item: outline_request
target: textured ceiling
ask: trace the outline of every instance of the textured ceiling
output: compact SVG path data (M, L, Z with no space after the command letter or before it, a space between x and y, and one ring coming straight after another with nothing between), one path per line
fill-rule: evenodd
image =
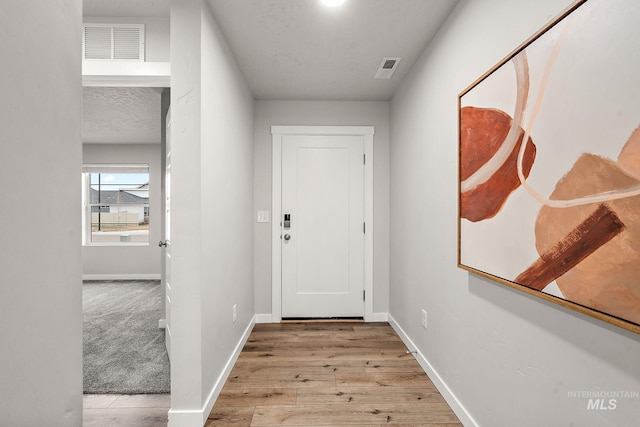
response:
M206 0L210 7L256 99L293 100L389 100L406 74L459 0L347 0L342 8L330 9L323 6L317 0ZM147 88L110 88L84 87L83 141L90 143L156 143L160 141L160 90ZM84 15L99 17L169 17L171 0L84 0ZM384 56L403 58L391 80L373 79Z
M325 7L317 0L206 0L222 30L256 99L349 100L389 100L406 74L459 0L347 0L343 6L335 9ZM84 15L110 17L169 17L171 0L84 0ZM403 57L391 80L376 80L374 76L381 61L384 56Z
M168 18L170 15L170 6L171 0L83 0L83 16L90 16L121 17L161 17Z
M158 89L149 88L83 87L83 143L160 143L161 135L161 109L160 105L161 93ZM83 15L95 17L135 17L168 18L170 14L170 8L171 0L83 0Z
M315 0L207 0L223 32L256 99L339 100L389 100L399 84L456 4L458 0L347 0L342 7L333 9L325 7ZM374 76L384 56L403 57L391 80L375 80Z
M83 87L83 142L88 143L160 143L161 137L161 90L154 88L121 88Z

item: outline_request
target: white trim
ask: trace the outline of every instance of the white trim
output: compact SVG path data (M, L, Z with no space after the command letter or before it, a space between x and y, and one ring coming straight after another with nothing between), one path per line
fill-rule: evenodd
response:
M83 243L83 247L145 247L149 246L149 242L121 242L118 241L114 242L87 242ZM98 206L97 204L92 204L94 205L89 205L89 207ZM108 205L111 206L116 206L114 205Z
M197 426L202 426L205 424L202 420L202 410L177 410L169 409L168 414L168 427L174 427Z
M203 417L201 425L205 424L218 396L220 393L239 356L251 333L255 325L256 321L255 317L251 319L251 320L244 333L226 364L225 367L208 396L203 409Z
M116 61L82 61L82 85L86 87L96 86L119 87L170 87L170 62L138 62Z
M365 156L364 175L364 218L365 222L364 249L364 276L365 304L364 321L369 322L374 321L373 316L373 303L374 299L373 282L373 252L374 248L373 243L374 226L373 213L373 165L374 161L373 148L373 127L370 127L370 133L363 134L364 138L364 152ZM365 131L368 129L361 129Z
M290 126L274 125L270 127L272 135L278 134L281 135L359 135L374 135L374 126Z
M151 166L147 163L133 164L135 163L83 163L82 168L83 173L115 173L148 174Z
M389 323L396 332L407 347L412 351L416 351L415 356L417 361L460 420L465 427L473 426L478 427L479 425L454 394L431 364L419 350L393 317L389 313L388 318Z
M158 324L158 328L161 329L166 329L167 323L166 318L161 318L163 319L159 319Z
M170 76L109 76L105 75L97 76L91 76L83 75L82 80L82 87L138 87L161 88L166 88L170 87Z
M201 426L205 424L212 409L226 381L234 366L256 323L255 315L250 322L226 364L209 394L201 410L176 410L170 409L168 413L169 417L168 427Z
M364 217L366 225L364 256L364 288L366 295L364 306L364 318L365 322L379 321L373 311L374 294L373 289L373 236L374 232L373 211L373 166L374 162L373 151L373 137L375 130L373 126L287 126L273 125L271 129L272 137L272 274L271 282L272 286L272 307L271 322L278 323L282 320L281 257L281 231L280 220L282 216L281 208L282 174L282 135L351 135L364 136L364 153L366 157L364 168Z
M281 176L282 166L282 134L274 133L274 130L281 130L280 127L272 126L272 216L271 220L272 224L272 278L271 282L272 286L272 322L278 323L282 320L281 291L281 242L280 242L282 210L281 196L282 182Z
M255 317L255 322L256 324L265 323L272 323L272 314L256 314Z
M82 279L85 280L160 280L162 275L158 274L83 274Z
M372 318L369 320L367 321L372 322L388 322L389 320L389 314L387 313L381 313L377 312L379 313L372 313Z

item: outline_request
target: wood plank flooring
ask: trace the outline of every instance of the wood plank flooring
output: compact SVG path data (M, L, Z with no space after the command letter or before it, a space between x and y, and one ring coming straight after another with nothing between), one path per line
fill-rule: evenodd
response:
M255 326L208 419L206 426L368 426L427 426L450 427L462 425L451 409L391 327L385 323L337 322L286 323L276 324L259 324Z
M109 426L128 427L167 427L168 411L170 407L170 394L130 395L83 395L83 427L105 427Z

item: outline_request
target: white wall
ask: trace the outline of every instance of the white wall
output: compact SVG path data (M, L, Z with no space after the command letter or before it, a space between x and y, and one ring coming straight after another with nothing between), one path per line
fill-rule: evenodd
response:
M201 420L200 412L203 406L202 385L202 324L201 279L202 259L200 250L202 239L200 234L201 220L201 167L200 163L201 143L201 23L202 5L200 0L178 0L171 3L171 50L172 56L171 121L170 138L172 143L171 202L171 267L173 287L171 298L172 305L170 327L172 331L171 358L171 409L169 415L169 426L187 426L189 422Z
M169 50L170 41L169 43L170 31L169 18L133 17L104 17L86 16L82 19L84 23L109 23L132 24L145 24L145 62L166 62L170 61Z
M640 339L637 335L457 269L457 97L460 92L570 4L569 0L512 1L494 0L477 1L462 0L394 96L391 107L391 267L390 314L478 424L484 426L539 426L543 425L610 426L635 425L640 415L639 399L619 399L614 411L587 410L587 399L568 398L568 393L574 391L640 391ZM423 307L428 311L428 330L421 329L420 311Z
M202 232L205 238L203 242L203 301L215 302L215 310L207 308L203 314L203 331L207 331L203 343L203 352L206 356L203 372L203 393L210 392L222 370L254 316L253 281L253 99L232 54L207 5L204 9L202 21L202 120L202 146L201 157L202 179ZM232 323L232 307L237 304L237 321Z
M174 339L172 347L172 399L170 417L170 426L202 425L225 380L235 350L239 350L254 315L253 294L253 99L206 2L199 0L179 0L172 2L172 129L172 234L173 316L171 325ZM237 303L237 322L232 322L232 307Z
M257 314L271 314L271 225L266 223L255 223L255 215L258 210L267 210L271 212L272 160L272 148L271 125L371 125L375 127L374 144L374 300L373 313L388 313L389 277L389 107L389 102L342 102L320 101L255 101L254 150L254 196L253 213L255 246L254 261L255 307ZM277 221L277 217L270 220Z
M63 2L10 0L2 3L0 49L4 58L0 73L2 88L0 139L0 180L3 184L0 199L0 353L0 424L8 426L82 426L82 346L80 213L81 123L81 0L71 0ZM42 221L43 208L56 206L61 212L54 224Z
M83 246L83 275L85 279L113 279L160 278L160 263L162 254L157 242L161 239L161 148L160 144L85 144L83 146L83 162L89 164L132 163L149 165L150 192L149 197L150 219L149 246Z

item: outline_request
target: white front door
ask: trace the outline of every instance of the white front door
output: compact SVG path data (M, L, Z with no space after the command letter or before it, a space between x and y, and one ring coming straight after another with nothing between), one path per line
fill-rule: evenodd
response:
M282 196L281 200L282 242L282 318L364 317L364 167L363 161L364 149L363 136L353 135L282 135Z
M165 332L165 342L169 358L171 355L171 300L172 296L171 291L172 282L171 275L171 247L170 243L171 235L171 128L171 113L170 109L167 115L166 146L165 183L165 240L163 243L165 247L165 317L166 321Z

